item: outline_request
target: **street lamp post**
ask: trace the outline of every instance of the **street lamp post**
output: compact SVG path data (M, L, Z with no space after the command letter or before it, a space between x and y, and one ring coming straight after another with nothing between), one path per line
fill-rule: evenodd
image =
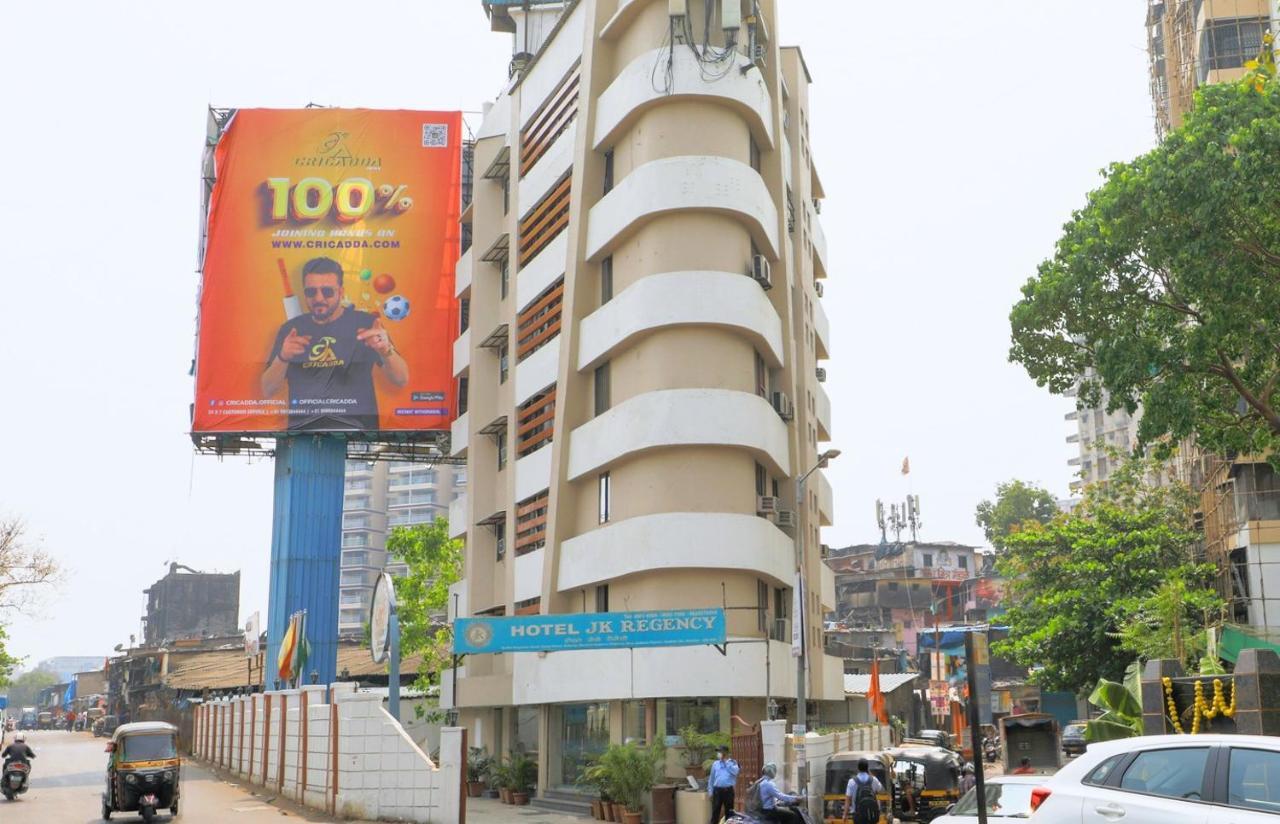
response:
M794 528L795 566L795 586L798 596L799 611L792 619L799 626L798 640L796 700L797 704L796 719L793 725L793 734L804 735L807 731L807 689L806 682L807 668L806 639L807 629L802 618L807 611L805 602L804 577L805 561L803 532L798 523ZM805 499L805 483L814 472L827 466L828 462L841 454L839 449L828 449L820 455L816 464L796 479L795 492L797 510L802 506ZM801 788L807 790L808 776L807 761L802 756L798 764L799 781Z

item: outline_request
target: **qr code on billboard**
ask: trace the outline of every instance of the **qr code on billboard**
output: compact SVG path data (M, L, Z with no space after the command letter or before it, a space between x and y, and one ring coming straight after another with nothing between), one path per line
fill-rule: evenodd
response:
M448 146L448 124L423 124L422 129L422 146L425 148L444 148Z

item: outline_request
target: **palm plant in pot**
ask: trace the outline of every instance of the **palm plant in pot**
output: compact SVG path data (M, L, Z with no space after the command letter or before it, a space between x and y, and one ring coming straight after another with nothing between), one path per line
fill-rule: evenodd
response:
M715 756L716 746L729 745L729 735L722 733L702 733L692 724L678 730L684 746L683 756L687 775L697 778L706 778L709 764Z
M492 785L497 788L502 803L512 804L511 796L512 790L511 786L512 774L510 758L495 759L491 767L491 773Z
M665 750L661 745L641 746L631 743L610 745L600 758L600 764L606 769L611 790L624 811L621 817L622 824L642 824L645 800L659 779L660 766L665 760Z
M589 793L593 793L596 797L592 802L592 814L595 819L605 821L612 821L610 806L612 801L609 785L609 775L607 770L596 757L589 766L583 771L580 786Z
M537 783L537 763L523 753L516 753L510 761L512 797L513 803L518 806L527 805Z
M467 762L467 791L469 797L480 797L485 786L485 782L490 770L491 758L482 747L470 747Z

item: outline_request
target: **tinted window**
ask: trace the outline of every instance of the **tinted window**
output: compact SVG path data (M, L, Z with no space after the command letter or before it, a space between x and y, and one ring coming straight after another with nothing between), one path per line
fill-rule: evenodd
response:
M1280 813L1280 752L1232 748L1230 758L1228 789L1228 802L1231 806L1275 813Z
M1089 773L1084 780L1084 783L1089 784L1100 785L1105 784L1112 773L1125 755L1123 753L1106 759Z
M1205 766L1209 752L1208 748L1183 748L1149 751L1139 754L1125 772L1120 783L1120 789L1184 799L1199 800L1203 782Z

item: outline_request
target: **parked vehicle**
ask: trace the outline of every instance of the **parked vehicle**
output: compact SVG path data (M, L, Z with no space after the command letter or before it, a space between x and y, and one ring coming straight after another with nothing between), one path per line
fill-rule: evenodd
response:
M50 712L40 712L37 717L37 727L41 730L50 730L54 728L53 714Z
M37 729L38 721L38 715L35 707L23 707L20 722L19 720L18 730L28 731Z
M884 750L894 761L893 768L899 788L899 806L895 810L895 816L929 821L941 815L961 797L960 780L963 761L956 752L939 747L905 746Z
M1067 757L1077 756L1087 751L1087 743L1085 739L1085 732L1086 726L1084 722L1074 722L1063 729L1061 738L1062 742L1062 751Z
M989 778L985 783L985 800L988 819L1005 818L1027 818L1031 812L1032 791L1044 781L1040 776L1008 775ZM978 820L978 803L976 789L971 789L943 816L934 820L933 824L976 824Z
M1172 735L1139 737L1091 744L1086 753L1063 767L1056 775L1044 778L1032 793L1033 821L1039 824L1094 822L1105 824L1170 824L1174 822L1231 822L1235 824L1275 824L1280 813L1280 737L1205 733L1196 735Z
M1004 761L1004 773L1009 774L1018 768L1024 758L1028 759L1032 768L1038 773L1052 773L1062 766L1062 745L1059 724L1054 716L1042 713L1029 713L1002 717L999 721L1001 745Z
M882 824L892 824L894 810L897 805L897 796L892 757L884 752L843 752L834 754L827 762L825 780L825 790L823 798L823 820L828 824L839 824L846 819L846 792L849 781L857 771L857 763L863 759L867 760L870 774L878 780L886 790L877 796L880 803Z
M109 755L105 790L102 795L102 818L107 821L113 812L138 812L144 822L151 822L159 809L167 808L174 817L179 813L181 761L177 750L177 727L163 722L141 722L122 725L116 728L107 747Z
M8 801L13 801L17 795L25 793L28 789L30 769L30 763L14 760L4 767L3 773L0 777L0 791Z
M120 726L118 716L108 715L101 719L103 725L102 730L103 737L111 737L114 733L116 729Z
M999 760L1000 754L1000 746L998 737L993 736L989 736L984 739L983 748L984 758L987 763L994 763Z

